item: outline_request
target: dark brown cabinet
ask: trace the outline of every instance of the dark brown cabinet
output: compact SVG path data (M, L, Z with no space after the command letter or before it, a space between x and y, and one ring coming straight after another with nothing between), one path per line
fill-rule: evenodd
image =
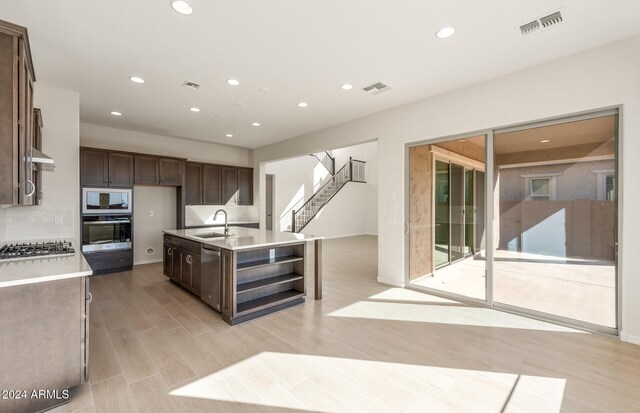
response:
M0 204L15 205L34 205L36 190L33 178L33 170L31 161L33 141L33 86L35 78L28 39L27 30L23 27L6 22L0 20L0 174L3 178L0 183Z
M132 186L134 181L134 159L133 155L123 153L111 152L109 154L109 186L123 186L125 187Z
M108 186L109 180L109 153L105 151L82 149L80 155L80 159L81 169L80 173L81 185L86 186L95 186L99 187Z
M236 196L238 187L237 182L237 168L233 167L222 167L222 205L226 204L231 201L235 203L237 201Z
M239 205L253 205L253 168L248 168L189 162L186 163L186 173L185 186L186 194L185 199L186 205L225 205L230 202Z
M125 153L115 152L93 149L81 148L80 159L80 180L82 186L86 186L105 187L109 186L120 187L129 187L133 186L134 178L134 160L133 155Z
M186 205L199 205L203 203L202 190L202 164L186 162L185 173L185 201Z
M200 248L200 244L198 243L167 235L164 236L163 257L163 273L172 280L196 294L200 295L202 272L202 266Z
M182 267L181 272L181 284L193 292L199 295L200 294L201 280L201 254L186 249L182 249L181 252L182 257L181 258Z
M34 108L33 119L33 146L35 149L42 150L42 132L43 124L42 115L40 109ZM35 186L34 205L40 205L43 197L42 186L42 171L40 166L37 169L33 171L33 181Z
M209 205L221 205L222 204L222 167L215 165L202 165L203 185L203 203Z
M159 183L159 160L157 157L149 156L136 155L134 160L135 168L134 180L135 184L148 185L154 185Z
M170 243L165 242L163 247L164 251L163 266L163 273L171 279L176 282L180 283L180 277L181 261L180 250L176 247Z
M161 158L153 156L141 155L135 155L135 184L148 185L155 185L178 186L182 186L182 161L178 159L165 158Z
M172 186L182 186L182 166L183 162L177 159L161 158L159 160L159 184L163 185Z
M237 188L238 186L237 195L238 199L237 200L237 205L253 205L253 168L238 168L237 173Z

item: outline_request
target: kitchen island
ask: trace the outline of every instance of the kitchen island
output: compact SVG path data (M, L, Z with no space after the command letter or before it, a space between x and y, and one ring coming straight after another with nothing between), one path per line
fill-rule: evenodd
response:
M309 255L307 251L308 245L313 241L314 252L315 298L321 299L321 284L322 238L303 234L285 233L247 228L232 227L226 237L223 228L207 228L172 230L164 230L164 272L171 280L197 295L205 302L221 313L223 320L232 325L271 313L304 302L308 277L306 269Z
M88 325L89 307L88 278L93 272L81 253L77 252L71 256L54 256L22 260L0 261L0 349L0 388L4 393L0 397L0 412L31 412L47 410L68 402L68 389L78 385L88 378Z

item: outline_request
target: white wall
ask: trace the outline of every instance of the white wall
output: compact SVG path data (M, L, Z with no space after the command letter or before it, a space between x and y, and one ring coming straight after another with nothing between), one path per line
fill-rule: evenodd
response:
M623 105L621 121L621 199L620 268L622 279L622 339L640 343L640 263L635 256L639 241L636 234L640 233L640 192L636 188L640 173L640 163L635 159L640 151L640 36L575 55L476 85L372 115L255 150L254 161L256 167L266 161L310 153L329 147L338 147L378 138L379 168L383 173L379 174L378 211L379 234L378 251L378 280L395 285L405 285L405 239L404 234L405 210L405 143L436 138L618 105ZM260 189L264 188L264 178L261 176Z
M348 161L349 157L366 162L367 183L349 183L335 195L332 199L301 232L329 238L362 234L377 234L377 141L364 144L333 150L332 154L336 160L336 171ZM283 231L286 223L290 223L290 208L295 205L298 209L315 191L330 175L314 156L305 155L298 157L270 163L265 166L266 174L275 174L274 183L274 231Z
M80 142L82 146L169 156L186 158L191 161L207 162L241 166L251 166L250 149L213 143L169 137L165 136L132 131L82 123L80 127Z
M43 152L55 159L55 172L43 172L43 195L42 206L14 206L0 209L0 241L43 240L57 240L62 239L71 240L79 251L79 167L79 94L46 86L36 82L34 93L34 107L41 108L44 126L42 131ZM57 216L60 223L55 224Z
M169 187L143 186L135 186L133 192L134 212L133 216L134 220L134 265L156 262L161 262L163 258L163 238L160 232L164 229L176 228L176 188ZM146 249L153 248L153 253L149 254Z

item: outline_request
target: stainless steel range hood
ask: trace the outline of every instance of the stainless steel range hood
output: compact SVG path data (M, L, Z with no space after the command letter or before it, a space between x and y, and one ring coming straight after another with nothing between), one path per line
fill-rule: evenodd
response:
M31 161L35 168L42 171L53 171L55 167L54 160L36 148L32 148L32 152Z

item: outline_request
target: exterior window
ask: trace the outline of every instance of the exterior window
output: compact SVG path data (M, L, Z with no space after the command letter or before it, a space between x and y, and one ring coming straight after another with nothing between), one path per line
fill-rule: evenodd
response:
M543 201L547 201L551 199L551 178L531 178L530 181L530 199L534 201L542 200Z
M597 186L597 199L603 201L615 201L616 186L615 171L614 169L602 169L600 170L591 170L592 173L596 174Z
M609 201L614 201L615 199L615 177L612 173L611 175L606 175L605 178L605 199Z
M557 172L546 172L548 173L519 175L525 180L525 200L538 201L553 201L557 199L556 189L557 187L557 177L563 173Z

